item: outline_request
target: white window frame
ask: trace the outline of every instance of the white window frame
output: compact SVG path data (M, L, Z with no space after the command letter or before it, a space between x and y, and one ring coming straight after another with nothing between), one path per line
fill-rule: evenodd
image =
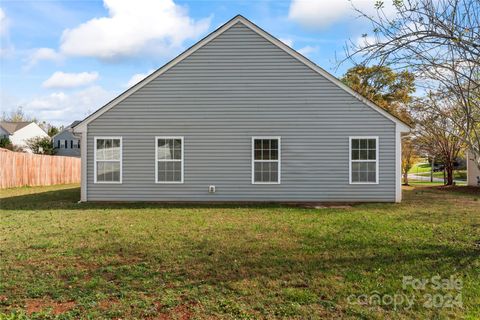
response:
M94 137L94 183L97 184L122 184L123 180L123 140L121 136L98 136ZM120 180L118 181L97 181L97 141L100 139L119 139L120 141ZM100 160L98 161L109 162L118 162L118 160Z
M379 137L377 136L350 136L349 139L349 183L352 184L379 184L379 151L380 147L379 144ZM376 159L374 160L353 160L352 157L352 140L354 140L355 139L375 139L376 141ZM375 162L376 164L376 181L374 182L353 182L352 179L352 162Z
M251 139L251 183L254 184L281 184L281 137L279 136L253 136ZM254 142L258 139L274 139L278 140L278 158L277 160L255 160L254 153L254 148L255 150ZM255 162L274 162L276 161L278 164L278 178L277 182L256 182L255 179Z
M160 184L183 184L184 182L184 152L185 148L184 141L184 137L182 136L156 136L155 139L155 183ZM182 146L181 153L181 160L171 159L158 159L158 140L161 139L180 139L181 141ZM158 181L158 162L160 161L166 162L168 161L172 161L181 162L181 181Z

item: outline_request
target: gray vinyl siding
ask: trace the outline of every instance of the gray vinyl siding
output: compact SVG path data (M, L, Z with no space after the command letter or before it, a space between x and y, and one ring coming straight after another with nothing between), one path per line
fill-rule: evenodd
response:
M133 201L137 200L156 201L395 201L395 124L386 118L242 24L238 23L221 35L96 119L88 125L87 201ZM349 185L349 136L379 136L379 185ZM251 183L251 136L281 136L281 185L256 185ZM123 184L94 184L94 136L123 136ZM184 136L184 184L155 184L155 136ZM208 185L216 185L216 194L208 194Z

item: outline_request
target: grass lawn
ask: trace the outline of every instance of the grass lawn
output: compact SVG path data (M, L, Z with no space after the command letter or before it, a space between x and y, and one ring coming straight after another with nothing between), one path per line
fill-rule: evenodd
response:
M431 169L431 167L430 163L415 163L409 171L409 173L415 174L420 173L430 173Z
M93 204L77 204L79 190L77 186L55 186L51 187L2 190L0 206L0 312L7 319L24 318L146 318L155 319L184 318L362 318L366 319L403 318L456 318L479 319L480 313L480 192L463 187L447 188L418 186L405 189L403 204L364 204L346 208L309 209L274 205L250 206L226 205ZM437 275L443 278L456 277L462 281L461 288L437 289L429 282L424 289L402 288L402 276L410 276L416 279L430 279ZM376 295L384 299L381 303L361 297ZM410 308L404 299L406 295L413 302ZM390 298L396 298L398 303L395 307Z

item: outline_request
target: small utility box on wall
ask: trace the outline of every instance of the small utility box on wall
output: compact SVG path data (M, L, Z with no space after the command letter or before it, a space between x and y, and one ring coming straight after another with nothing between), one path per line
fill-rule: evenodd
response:
M215 193L216 191L216 187L214 185L210 185L208 188L208 192L211 193Z

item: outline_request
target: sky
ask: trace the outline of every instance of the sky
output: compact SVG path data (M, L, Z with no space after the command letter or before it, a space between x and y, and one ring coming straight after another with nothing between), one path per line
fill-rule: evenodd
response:
M56 125L69 125L72 121L82 119L179 54L196 42L236 15L241 14L339 78L350 65L344 63L338 68L336 62L344 56L344 49L347 42L365 41L362 35L369 33L370 28L366 21L358 20L349 0L188 0L108 0L100 1L88 0L78 1L74 0L56 1L0 0L0 110L7 113L21 106L24 112L40 120ZM373 10L375 0L352 0L355 6L367 11Z

